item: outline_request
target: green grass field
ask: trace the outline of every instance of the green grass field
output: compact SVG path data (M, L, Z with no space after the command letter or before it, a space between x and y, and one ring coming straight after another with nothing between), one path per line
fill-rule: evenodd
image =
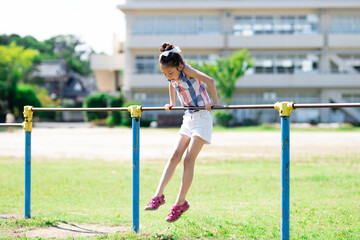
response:
M160 178L165 162L157 161L141 163L140 234L131 233L132 204L131 197L132 167L130 162L87 161L83 160L61 161L38 161L33 158L32 169L32 218L27 220L22 218L0 220L0 231L5 232L21 227L34 228L55 225L59 222L88 223L126 226L129 231L97 237L97 239L280 239L280 159L272 159L251 161L232 159L224 159L216 162L203 159L197 162L194 181L187 197L191 207L177 223L170 224L163 221L176 198L181 180L182 166L178 168L165 193L167 202L156 212L146 212L142 210L151 198ZM338 156L330 154L326 156L314 156L304 161L291 162L291 176L290 231L291 239L360 239L360 159L359 155ZM23 214L24 172L23 159L1 158L0 163L0 214Z

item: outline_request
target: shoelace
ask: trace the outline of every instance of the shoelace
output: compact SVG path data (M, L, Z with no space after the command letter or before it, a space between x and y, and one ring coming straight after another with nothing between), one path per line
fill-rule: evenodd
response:
M155 206L158 202L159 204L159 199L158 198L155 198L151 199L149 206L150 205L151 206Z
M181 209L173 208L172 208L169 215L172 216L176 216L182 212L182 210Z

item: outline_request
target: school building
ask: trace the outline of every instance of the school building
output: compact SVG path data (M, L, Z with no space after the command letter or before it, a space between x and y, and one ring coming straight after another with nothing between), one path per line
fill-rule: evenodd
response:
M121 43L114 39L114 52L113 56L97 55L92 56L91 63L100 91L115 92L121 88L129 98L139 100L143 106L161 106L169 102L168 83L158 68L158 60L159 48L162 42L169 41L182 48L182 54L187 61L211 61L220 56L228 56L233 52L244 48L248 49L255 60L255 66L246 75L237 82L233 104L271 104L277 101L294 101L298 103L360 102L360 0L305 0L299 1L291 0L128 0L117 7L126 15L126 41ZM292 122L360 122L360 109L300 109L293 111ZM274 110L240 110L235 112L238 122L278 122L278 113ZM146 112L145 118L156 118L156 113Z

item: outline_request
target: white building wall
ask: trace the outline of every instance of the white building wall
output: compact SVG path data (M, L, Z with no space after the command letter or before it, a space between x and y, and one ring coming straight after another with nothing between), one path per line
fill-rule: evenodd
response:
M165 41L170 41L180 46L184 54L227 55L239 49L246 48L255 55L305 55L310 53L317 56L316 70L305 74L256 74L248 75L238 81L234 103L244 103L241 93L250 96L249 103L253 104L262 103L272 93L277 97L271 100L278 101L282 99L304 102L308 101L329 102L329 97L334 94L341 96L348 91L352 93L360 93L360 75L355 69L349 73L340 71L345 67L338 68L334 62L339 63L334 57L343 54L360 55L360 32L344 33L334 33L332 22L334 16L360 16L360 1L356 0L333 1L311 0L298 1L278 0L272 1L258 0L246 1L222 0L192 1L188 0L167 2L163 0L129 0L124 4L118 7L126 14L127 28L126 41L124 45L125 63L124 88L130 97L141 98L145 106L148 102L162 104L168 93L167 82L162 75L156 72L144 74L136 73L136 56L158 56L160 44ZM318 17L318 30L309 34L257 34L249 36L233 35L233 25L235 16L289 16L314 15ZM210 16L217 15L220 19L221 29L217 34L139 34L134 31L135 18L139 16ZM320 120L324 122L332 121L331 112L327 109L310 110L301 112L299 108L293 115L292 121ZM251 111L241 111L239 118L255 117L261 115L260 120L265 121L277 118L276 112L259 114Z

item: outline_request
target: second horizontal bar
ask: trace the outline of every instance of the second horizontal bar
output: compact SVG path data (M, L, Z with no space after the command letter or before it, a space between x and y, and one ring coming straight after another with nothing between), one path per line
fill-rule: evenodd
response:
M62 111L71 111L92 112L99 112L122 111L128 111L127 107L113 108L108 108L32 108L32 112L39 112ZM294 103L293 106L295 108L330 108L353 107L360 107L360 103L327 103L305 104L298 104ZM212 109L217 110L226 109L224 110L235 109L273 109L275 104L261 104L259 105L237 105L213 106ZM206 107L172 107L171 110L204 110ZM142 107L141 110L144 111L162 111L166 109L163 107Z
M294 105L293 105L295 109L298 108L333 108L350 107L360 107L360 103L325 103L307 104L298 104L294 103Z
M43 112L58 111L62 111L87 112L99 112L118 111L128 111L126 107L123 107L119 108L32 108L32 111L35 112Z

